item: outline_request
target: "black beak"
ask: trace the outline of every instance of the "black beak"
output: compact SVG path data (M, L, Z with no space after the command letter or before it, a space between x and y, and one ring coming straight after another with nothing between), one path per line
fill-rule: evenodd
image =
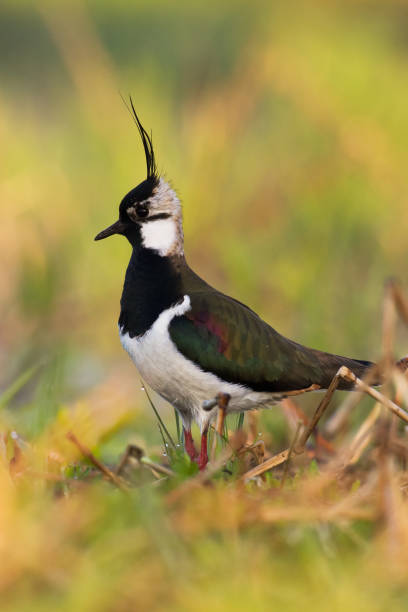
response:
M126 226L125 225L120 219L113 224L102 231L96 235L94 239L95 241L103 239L115 234L123 234Z

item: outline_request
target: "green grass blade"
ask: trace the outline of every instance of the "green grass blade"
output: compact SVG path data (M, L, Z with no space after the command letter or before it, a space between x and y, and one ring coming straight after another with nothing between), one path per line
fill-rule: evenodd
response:
M141 379L141 383L143 387L149 402L161 427L163 432L164 432L173 448L176 449L176 445L171 435L166 427L151 398L149 394L143 381Z
M176 427L178 443L181 445L183 444L182 434L181 429L180 422L180 418L179 414L175 408L174 411L176 423Z
M1 394L0 399L0 409L6 407L7 405L13 398L29 381L37 371L39 367L38 364L27 369Z
M236 430L242 429L244 421L245 414L244 412L240 412L237 418Z

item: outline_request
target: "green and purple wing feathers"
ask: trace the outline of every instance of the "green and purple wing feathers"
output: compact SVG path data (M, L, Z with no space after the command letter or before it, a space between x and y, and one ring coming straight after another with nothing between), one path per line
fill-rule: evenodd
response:
M205 371L212 372L225 381L243 385L256 391L275 392L295 391L317 385L326 389L340 366L346 365L360 378L372 363L338 356L307 348L283 337L251 310L236 300L215 291L206 291L190 293L191 309L183 315L175 317L170 323L169 332L172 340L182 354ZM343 381L338 388L348 389L353 386Z

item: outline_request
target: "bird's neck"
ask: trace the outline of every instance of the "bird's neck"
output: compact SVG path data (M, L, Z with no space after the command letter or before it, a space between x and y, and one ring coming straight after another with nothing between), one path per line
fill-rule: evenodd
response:
M163 310L168 308L183 297L182 269L187 266L183 255L162 256L153 250L145 248L134 248L127 268L121 302L121 312L119 320L119 325L122 333L129 333L130 337L140 336L148 330Z

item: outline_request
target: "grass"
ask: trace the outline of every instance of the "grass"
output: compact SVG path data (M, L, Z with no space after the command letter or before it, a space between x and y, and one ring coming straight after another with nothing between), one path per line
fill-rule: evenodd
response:
M245 418L229 417L224 435L218 437L218 450L204 473L185 456L177 438L167 431L161 455L134 446L118 470L105 462L106 449L127 415L85 405L69 410L61 408L27 432L27 412L36 419L37 404L19 408L18 415L8 407L14 394L28 384L35 371L27 372L1 396L3 421L8 424L1 437L0 487L2 492L0 527L4 563L0 585L4 610L44 609L119 610L137 607L154 610L237 610L282 607L289 609L344 609L366 610L405 609L408 599L406 580L408 532L406 491L408 480L405 426L386 409L386 398L365 407L357 421L352 419L363 393L350 395L299 452L298 445L308 419L293 398L283 402L288 452L271 457L276 448L271 448L259 433L259 415L252 413ZM384 389L406 407L408 400L406 378L392 369ZM389 347L396 319L391 299L384 320L384 345ZM408 313L408 302L395 284L401 314Z
M320 397L310 393L260 414L228 417L225 443L218 442L214 463L219 465L205 484L181 451L180 427L171 408L147 390L163 423L158 422L132 365L117 342L118 300L130 251L120 238L94 245L93 236L116 218L118 202L144 175L142 147L119 94L132 94L145 127L152 130L159 167L173 182L183 200L187 258L194 269L216 287L248 304L282 333L308 346L376 361L392 347L397 356L408 352L405 325L384 323L387 333L380 326L384 279L395 274L406 288L407 158L406 6L397 0L340 2L256 0L249 6L239 0L195 3L81 1L57 3L3 0L0 10L0 157L0 261L4 263L0 277L0 491L1 608L5 610L129 610L235 610L260 609L406 610L407 604L406 447L404 427L366 395L350 410L344 393L337 392L303 455L292 452L289 460L247 481L241 476L291 447L299 423L312 416ZM126 493L104 478L88 456L114 471L130 443L137 449L122 472ZM384 392L406 406L406 388L394 378ZM66 437L72 431L83 450Z

